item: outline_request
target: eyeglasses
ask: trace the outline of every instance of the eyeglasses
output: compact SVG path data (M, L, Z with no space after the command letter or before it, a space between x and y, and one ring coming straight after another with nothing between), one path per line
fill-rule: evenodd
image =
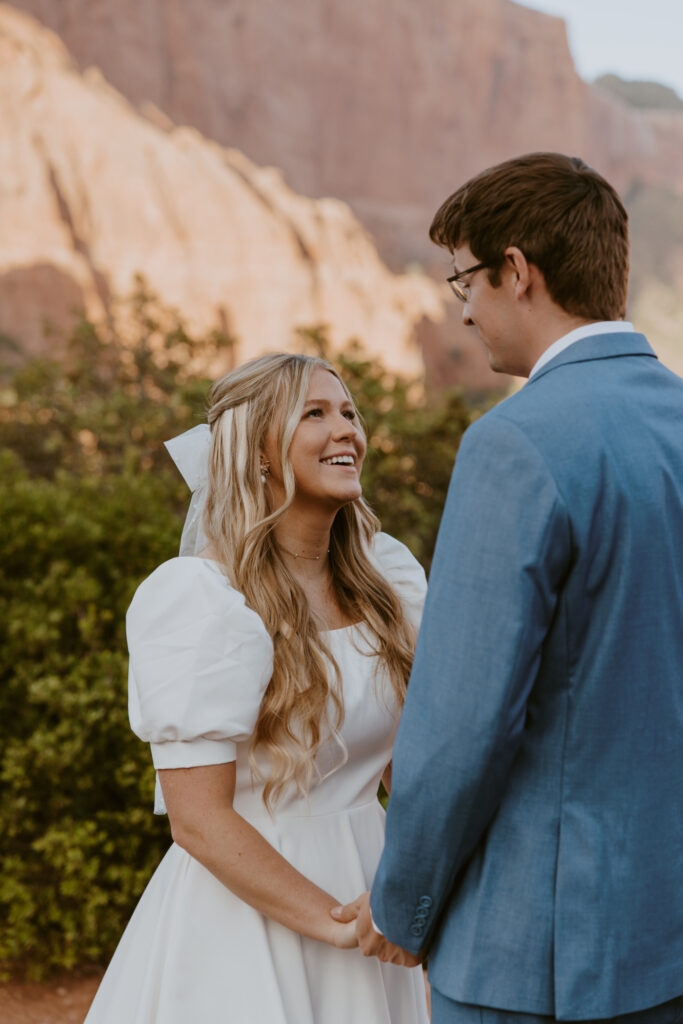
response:
M458 299L465 304L469 299L469 283L464 284L460 284L461 279L488 266L484 261L472 267L457 273L447 278L447 280L453 292Z

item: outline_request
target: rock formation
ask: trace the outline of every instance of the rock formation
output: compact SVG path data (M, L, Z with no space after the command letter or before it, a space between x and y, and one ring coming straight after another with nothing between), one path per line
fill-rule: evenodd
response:
M334 196L347 202L372 235L385 262L396 271L416 264L441 280L448 262L428 241L426 229L435 208L454 187L482 167L526 150L557 149L580 154L618 186L627 201L647 188L674 198L683 195L683 115L677 110L640 110L582 80L574 69L563 21L506 0L370 0L358 5L331 0L295 0L279 5L267 0L59 0L14 0L14 6L30 11L58 33L83 70L93 65L141 111L191 126L222 145L236 147L258 164L279 166L289 187L310 197ZM430 320L417 332L431 375L480 388L493 383L479 344L457 322L460 311L451 303L440 327ZM679 289L683 283L683 250L667 229L659 241L666 257L665 285ZM644 280L633 276L633 308L637 308ZM634 232L635 251L641 238Z
M178 123L193 125L205 136L243 151L255 162L281 167L290 186L306 196L335 196L349 202L380 244L384 257L399 267L413 259L433 259L424 233L431 213L449 190L482 167L515 154L536 149L557 149L582 155L626 193L635 183L664 186L683 194L683 118L676 112L637 111L583 82L574 69L563 21L505 0L370 0L358 5L331 0L296 0L278 5L269 0L127 0L14 0L15 5L33 12L60 35L83 68L93 64L136 105L153 104Z
M258 167L236 150L228 150L202 138L195 129L153 123L136 112L95 69L81 74L56 36L23 13L0 4L0 121L3 127L0 149L0 335L19 338L28 349L41 345L43 319L64 323L78 305L96 316L114 309L113 299L130 293L136 273L142 272L163 303L179 309L196 330L220 324L238 337L240 360L262 351L291 347L295 328L325 324L336 345L357 336L390 367L418 375L423 368L413 329L424 316L440 317L440 287L418 274L395 276L383 265L368 234L339 199L306 199L290 191L278 170Z

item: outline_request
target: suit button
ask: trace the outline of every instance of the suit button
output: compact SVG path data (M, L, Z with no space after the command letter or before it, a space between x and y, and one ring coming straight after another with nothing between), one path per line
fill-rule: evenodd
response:
M420 906L415 913L415 918L423 921L428 917L428 912L426 908Z
M418 902L418 906L426 908L431 908L433 903L432 899L428 896L422 896Z
M422 925L415 923L410 928L410 932L413 936L417 937L421 937L423 933L424 929Z

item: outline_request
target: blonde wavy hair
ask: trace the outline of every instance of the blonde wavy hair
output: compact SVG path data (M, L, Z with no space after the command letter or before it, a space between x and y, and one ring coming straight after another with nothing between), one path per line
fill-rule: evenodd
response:
M243 595L248 606L258 613L274 642L274 671L262 701L250 749L252 773L262 776L254 755L257 749L270 757L270 775L265 781L263 799L267 809L277 802L287 784L293 782L303 794L308 792L315 773L315 757L322 742L330 733L336 736L345 716L339 669L303 591L281 557L273 530L294 499L296 484L288 454L293 435L300 421L312 372L321 368L333 374L353 401L338 373L323 359L300 355L276 354L251 360L217 381L211 389L208 419L212 432L207 499L204 514L204 531L231 584ZM349 620L362 622L399 703L403 701L412 662L415 637L395 591L372 563L369 549L380 524L362 497L343 506L335 517L331 532L329 558L332 583L339 606ZM279 450L286 498L280 507L270 508L269 488L261 482L261 451L270 430Z

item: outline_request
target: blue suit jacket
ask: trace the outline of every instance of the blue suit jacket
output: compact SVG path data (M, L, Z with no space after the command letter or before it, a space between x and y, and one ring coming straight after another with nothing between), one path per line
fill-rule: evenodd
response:
M547 364L523 388L472 425L462 441L439 534L415 662L394 752L386 847L371 894L372 916L390 939L412 951L429 949L431 983L455 1001L574 1019L602 1018L653 1006L683 993L683 381L659 364L643 335L621 333L581 339Z

